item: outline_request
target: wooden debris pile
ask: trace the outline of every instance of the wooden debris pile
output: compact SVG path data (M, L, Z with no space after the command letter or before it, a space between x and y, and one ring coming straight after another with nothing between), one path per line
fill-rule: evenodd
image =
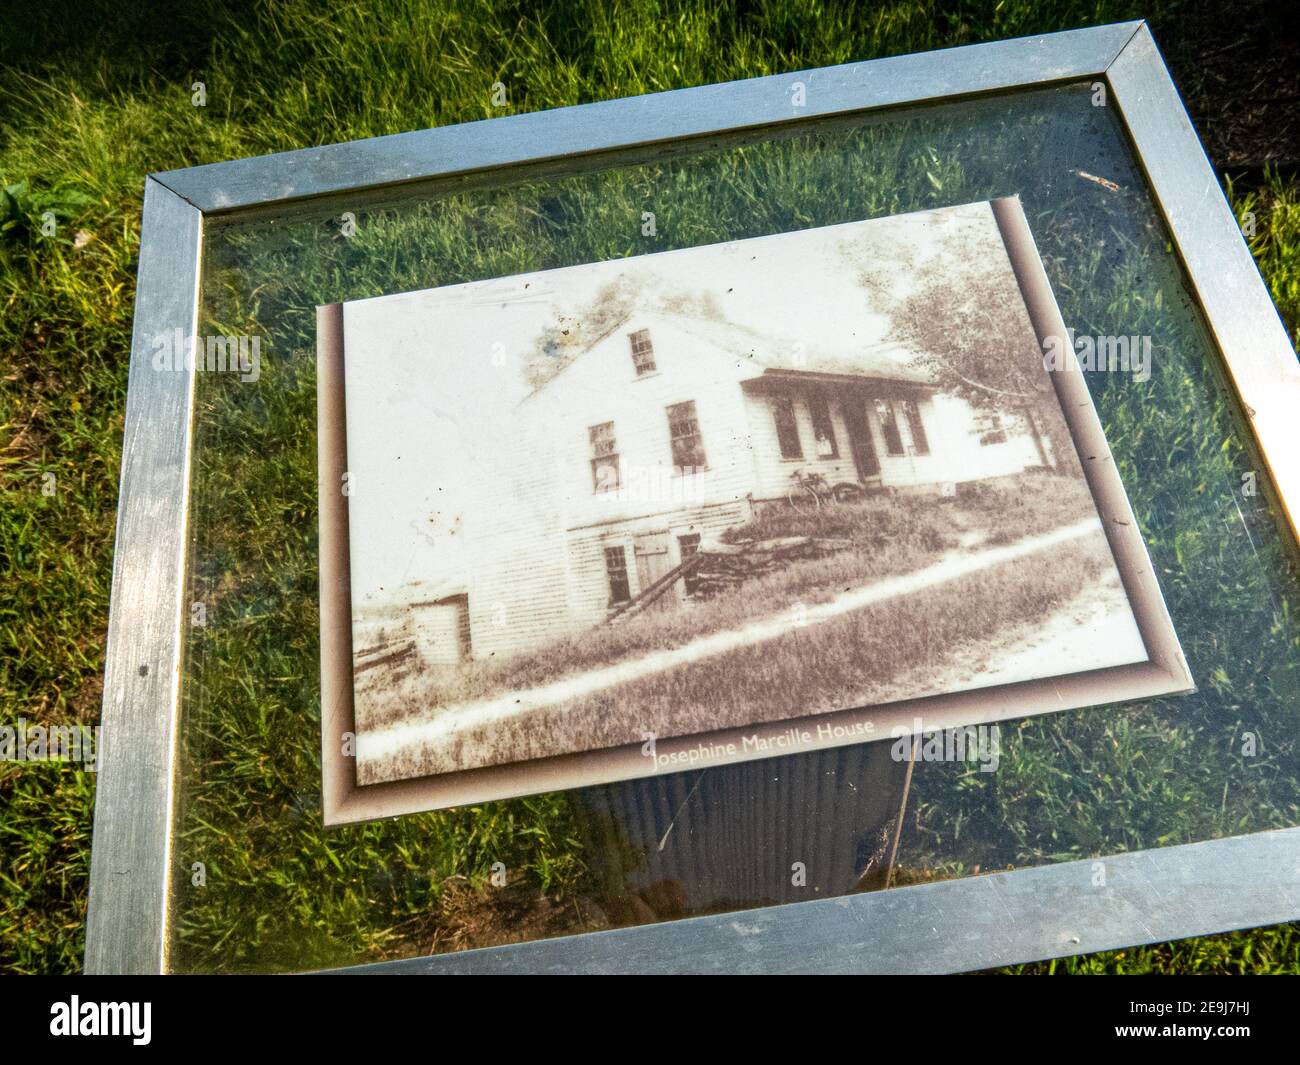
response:
M383 665L401 668L413 665L415 661L416 647L414 640L410 638L405 638L375 645L358 651L354 661L354 673L359 673Z
M691 580L692 593L707 598L731 589L747 581L781 569L795 560L823 557L854 546L851 540L818 538L807 536L792 536L765 540L738 540L731 543L704 543L700 548L701 561L696 565Z

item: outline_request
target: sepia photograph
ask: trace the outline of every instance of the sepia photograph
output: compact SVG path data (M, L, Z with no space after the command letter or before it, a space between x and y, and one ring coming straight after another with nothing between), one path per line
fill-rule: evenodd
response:
M432 787L401 790L404 810L888 738L905 718L957 725L1187 689L1191 683L1077 364L1045 364L1058 317L1017 201L1005 199L367 299L321 309L322 585L339 606L323 618L327 761L343 732L354 739L342 770L350 790L424 780Z

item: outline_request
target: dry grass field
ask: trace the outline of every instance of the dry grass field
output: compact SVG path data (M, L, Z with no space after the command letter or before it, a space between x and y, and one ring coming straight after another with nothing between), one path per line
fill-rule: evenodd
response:
M1099 579L1112 565L1101 529L1064 547L989 566L979 572L805 627L799 613L854 589L919 571L943 559L968 556L1070 525L1095 514L1083 483L1049 474L1026 477L976 486L949 499L927 494L884 496L812 511L778 506L725 536L730 541L804 535L839 539L852 545L828 556L795 560L714 597L603 626L506 661L475 661L455 669L426 667L407 658L357 674L358 732L432 721L474 702L510 698L620 663L629 667L619 683L525 710L502 722L460 728L377 758L358 758L360 780L371 782L639 742L643 731L666 737L797 717L944 689L960 662L1005 649L1005 631L1049 622L1065 608L1079 609L1078 598L1101 595ZM669 669L641 670L648 656L784 614L789 632Z

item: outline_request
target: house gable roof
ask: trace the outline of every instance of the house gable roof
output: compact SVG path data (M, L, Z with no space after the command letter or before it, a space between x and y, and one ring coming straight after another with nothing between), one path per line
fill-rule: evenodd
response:
M739 380L751 380L768 374L786 377L793 375L852 377L901 382L917 385L934 385L933 379L915 364L909 351L903 345L879 342L840 353L809 347L786 337L773 336L738 323L667 310L630 312L609 325L597 336L585 343L560 371L526 397L524 402L546 391L574 365L590 356L609 336L631 324L652 329L656 321L666 322L675 328L702 341L708 348L731 359Z
M811 374L875 378L919 384L933 384L929 375L915 366L908 351L902 345L885 343L867 344L856 350L830 352L803 344L786 337L775 337L740 324L685 315L671 315L675 325L718 349L765 372L772 371L784 374Z

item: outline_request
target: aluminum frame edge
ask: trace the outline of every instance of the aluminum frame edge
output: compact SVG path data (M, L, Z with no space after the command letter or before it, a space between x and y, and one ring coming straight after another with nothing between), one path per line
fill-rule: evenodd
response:
M1300 396L1300 363L1236 218L1226 198L1148 27L1143 23L1106 72L1106 78L1152 192L1194 290L1194 294L1259 449L1295 541L1300 544Z
M154 369L155 338L196 335L203 217L198 209L151 178L145 186L113 564L91 862L84 968L89 973L158 973L166 968L178 718L183 640L185 575L195 374L192 368Z
M475 975L782 974L916 975L965 972L1198 935L1287 920L1300 906L1300 827L824 899L550 939L329 970L349 974Z
M209 215L345 192L361 192L418 181L761 127L802 122L813 118L1100 76L1143 25L1139 20L753 78L599 101L157 173L154 178ZM792 107L790 87L800 80L807 86L806 106Z

